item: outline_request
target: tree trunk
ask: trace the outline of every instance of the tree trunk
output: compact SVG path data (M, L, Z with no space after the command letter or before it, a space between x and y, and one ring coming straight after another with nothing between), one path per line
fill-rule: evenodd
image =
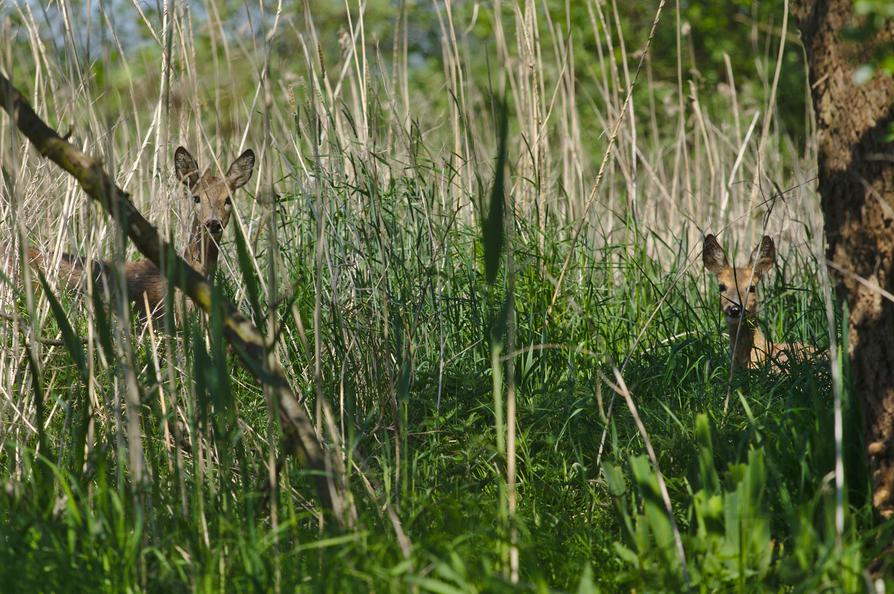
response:
M819 186L833 277L837 279L838 293L849 305L849 350L855 393L860 402L873 484L873 506L884 519L894 516L894 305L879 289L894 293L894 146L885 139L894 118L894 78L881 74L861 86L854 82L854 72L884 42L894 40L894 27L889 26L874 38L856 42L844 39L844 29L858 24L851 0L794 0L793 13L799 23L809 68L813 103L817 123Z

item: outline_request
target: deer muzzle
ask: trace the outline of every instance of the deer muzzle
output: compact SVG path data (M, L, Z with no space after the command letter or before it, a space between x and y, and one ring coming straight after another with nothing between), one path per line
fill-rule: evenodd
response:
M206 222L205 226L207 230L211 235L216 237L221 235L223 231L223 227L222 222L218 219L211 219Z

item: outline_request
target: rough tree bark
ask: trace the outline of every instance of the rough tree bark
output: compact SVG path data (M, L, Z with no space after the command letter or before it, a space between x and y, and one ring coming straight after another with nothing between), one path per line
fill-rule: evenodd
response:
M894 304L878 289L894 294L894 146L884 140L894 117L894 78L880 74L861 86L853 82L856 69L880 44L894 40L894 26L890 25L875 38L856 42L846 39L843 30L858 23L851 0L793 0L793 13L798 21L807 58L817 127L819 184L828 245L827 252L839 294L849 305L849 352L855 390L861 406L869 462L872 473L874 508L884 518L894 517Z

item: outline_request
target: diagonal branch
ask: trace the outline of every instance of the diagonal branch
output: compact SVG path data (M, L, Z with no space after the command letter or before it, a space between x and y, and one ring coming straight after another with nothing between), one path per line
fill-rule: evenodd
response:
M326 451L310 420L276 362L267 356L263 339L257 328L226 299L222 299L224 336L234 347L243 363L258 380L270 387L274 396L287 442L297 447L300 460L313 471L317 495L322 505L333 513L337 521L344 525L352 525L356 517L356 511L342 481L340 460ZM44 123L21 94L6 77L0 74L0 105L11 117L17 127L42 155L76 178L87 195L97 202L124 227L129 238L143 255L161 268L163 256L171 253L168 243L160 238L157 231L134 206L127 193L120 189L102 168L101 164L59 136L57 132ZM210 282L178 256L164 258L174 284L206 312L211 311L212 289Z

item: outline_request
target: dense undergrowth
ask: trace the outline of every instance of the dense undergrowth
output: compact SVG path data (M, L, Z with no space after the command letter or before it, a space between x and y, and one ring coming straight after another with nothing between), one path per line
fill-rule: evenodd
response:
M695 590L824 589L861 590L869 526L866 476L851 471L845 534L837 549L834 526L835 497L827 475L834 466L831 381L824 357L792 362L783 374L768 368L731 374L712 283L702 271L685 270L692 257L684 244L672 262L659 262L626 245L581 250L581 275L550 309L552 283L562 262L563 245L527 246L517 239L516 336L520 585L513 587L504 577L506 549L505 464L496 433L489 351L505 293L483 282L475 228L428 229L448 248L435 274L430 273L434 251L407 219L386 242L351 245L338 256L349 264L324 280L331 287L320 323L323 348L322 390L340 417L356 468L350 479L362 513L358 531L344 533L319 520L306 475L294 462L285 462L271 502L267 467L270 437L253 429L269 425L263 393L226 352L212 320L209 346L198 322L181 331L182 358L163 362L157 378L148 338L138 345L146 460L152 480L145 492L134 492L122 475L116 421L96 422L85 473L75 464L83 390L69 354L58 350L47 359L42 376L55 385L42 408L51 409L42 450L7 444L4 466L2 581L25 590L171 589L266 591L272 586L327 591L390 590L416 586L423 591L583 589L683 590L686 584L655 477L630 412L605 381L619 365L657 454L680 531L690 584ZM801 273L784 279L779 272L762 293L768 334L777 340L804 339L825 346L823 306L807 262L787 262L783 268ZM297 287L290 304L280 304L289 367L306 370L314 356L300 340L297 320L313 318L313 244L281 249ZM413 546L406 560L380 504L390 500ZM860 468L857 423L846 424L850 469ZM182 418L160 408L159 392L189 394L176 405ZM181 453L165 441L163 427L180 423ZM294 378L315 409L313 378ZM367 475L380 487L378 498L367 498L361 485ZM404 193L396 190L378 198L383 213ZM95 381L114 383L115 370ZM83 316L74 315L75 328L85 329ZM115 415L114 405L93 414ZM631 245L644 241L632 228ZM529 231L520 220L516 239Z
M838 304L825 298L819 201L811 190L816 160L799 51L768 5L736 2L732 16L693 5L653 13L605 2L489 3L363 3L359 8L288 2L281 15L263 3L176 4L168 17L152 8L128 27L63 1L37 13L33 2L0 3L7 38L0 64L53 126L75 121L72 140L103 161L148 217L172 237L185 219L182 191L169 171L173 146L185 143L212 163L251 145L259 156L256 176L234 201L236 221L227 229L215 286L263 329L292 386L333 454L343 457L359 521L345 529L319 505L311 475L284 440L266 391L224 343L219 316L190 314L169 332L122 319L102 296L31 289L17 253L24 245L111 258L117 226L93 208L74 184L27 149L3 115L0 233L8 237L0 293L0 592L631 592L864 592L880 586L868 570L891 530L873 517L858 420L844 362L828 359L830 334L846 352ZM771 234L780 248L778 265L760 287L761 323L768 338L817 346L808 358L732 373L715 280L701 269L701 238L717 232L742 262L761 233ZM844 371L841 400L843 440L836 445L834 369ZM67 31L60 9L106 44ZM649 27L658 16L657 45L647 43ZM134 464L145 464L147 481L134 481ZM117 3L109 15L133 15Z

